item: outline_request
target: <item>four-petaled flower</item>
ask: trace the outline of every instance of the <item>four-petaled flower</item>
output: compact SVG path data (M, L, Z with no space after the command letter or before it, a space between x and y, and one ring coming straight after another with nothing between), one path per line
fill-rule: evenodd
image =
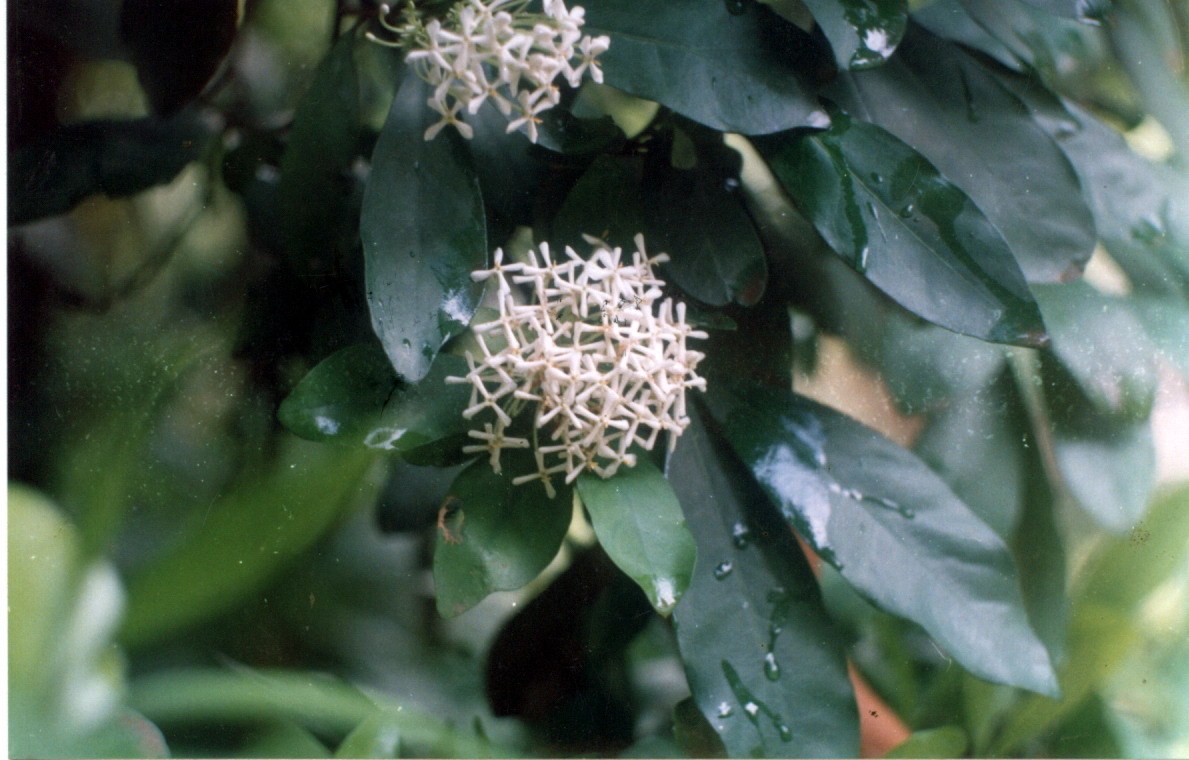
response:
M610 478L621 466L635 466L634 446L652 449L662 432L668 432L671 446L687 425L685 390L706 387L694 370L704 355L687 347L686 339L706 339L706 333L691 328L685 321L686 305L661 298L664 284L653 271L654 266L667 260L664 254L648 257L642 236L637 236L630 266L623 263L623 250L587 237L594 250L587 261L567 246L564 261L551 254L547 242L528 252L527 262L505 263L502 249L495 250L492 268L472 273L475 281L495 280L499 318L473 326L483 357L467 353L468 375L447 378L447 382L472 385L471 401L462 415L469 420L490 408L496 417L468 435L485 442L463 448L464 453L489 452L493 469L500 472L499 450L529 447L529 439L504 435L528 403L537 404L530 422L537 472L513 477L514 485L540 480L551 497L556 493L551 476L562 473L568 485L586 470ZM515 286L530 286L529 298Z

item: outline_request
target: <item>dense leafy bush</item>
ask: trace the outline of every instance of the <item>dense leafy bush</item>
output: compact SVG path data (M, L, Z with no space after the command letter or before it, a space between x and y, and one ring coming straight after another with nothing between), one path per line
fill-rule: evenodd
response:
M1189 746L1181 716L1189 709L1189 489L1157 480L1156 455L1187 456L1183 429L1153 443L1157 395L1184 397L1189 363L1189 81L1185 69L1186 8L1156 0L934 0L590 0L584 5L426 1L394 8L341 0L75 3L15 3L10 41L10 728L15 756L484 756L488 755L795 756L897 756L1177 754Z

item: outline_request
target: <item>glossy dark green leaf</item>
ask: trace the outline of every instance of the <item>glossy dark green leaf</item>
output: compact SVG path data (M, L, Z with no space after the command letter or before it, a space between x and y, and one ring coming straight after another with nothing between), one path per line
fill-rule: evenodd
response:
M881 126L925 156L943 176L960 188L999 230L1030 282L1052 282L1078 275L1094 248L1093 217L1082 198L1079 180L1067 158L1048 135L1035 123L1025 106L964 51L917 26L910 26L895 57L877 70L843 75L826 93L851 115Z
M400 744L400 730L399 723L393 715L380 711L364 720L346 736L336 750L335 756L339 758L395 758L399 756Z
M1005 541L1009 541L1017 524L1025 481L1023 453L1027 442L1023 438L1019 417L1021 413L1005 378L979 389L970 389L933 413L915 444L915 452L943 478L958 497Z
M668 464L668 472L698 546L699 561L685 601L675 612L678 643L694 699L732 757L855 757L858 750L858 723L853 694L846 673L845 648L824 609L814 577L791 531L770 506L728 444L702 420L702 413L696 409Z
M1060 285L1043 285L1034 288L1052 338L1051 349L1098 411L1107 414L1133 418L1146 418L1154 400L1157 375L1155 361L1156 351L1125 299L1104 294L1083 281Z
M688 588L694 568L696 548L685 522L681 508L670 484L646 455L641 455L636 467L624 468L607 480L586 472L576 480L578 492L590 515L592 525L602 547L619 568L642 588L653 607L664 616L670 614Z
M97 193L115 197L127 196L170 181L189 163L201 157L211 133L195 112L185 111L168 118L149 117L124 121L89 121L60 127L41 139L24 145L12 152L8 171L9 225L18 224L66 212L85 197Z
M470 393L468 385L447 383L444 378L465 376L468 367L461 357L443 353L438 356L429 372L418 384L403 384L396 376L382 349L372 344L359 344L336 352L312 369L280 406L278 417L291 431L309 440L334 442L400 452L412 461L420 455L431 456L431 446L446 445L464 435L472 425L461 417Z
M916 731L911 736L883 756L887 758L950 758L963 756L966 752L968 744L966 732L960 726L944 726L938 728Z
M610 49L600 57L607 83L631 94L659 102L677 112L714 129L757 135L802 126L825 126L829 119L800 80L801 74L789 58L789 49L804 44L797 29L758 3L737 3L735 14L720 0L686 0L682 2L644 5L632 0L601 0L588 6L584 32L611 36Z
M359 81L353 58L355 35L348 32L339 38L315 71L308 90L298 107L282 161L279 191L281 221L289 248L300 271L306 272L312 263L321 260L323 269L336 252L343 247L341 242L354 224L350 210L356 182L349 172L357 154L360 128Z
M633 237L643 231L641 186L643 166L640 157L599 155L573 186L552 222L550 241L555 246L572 246L584 257L590 246L583 240L584 235L595 236L617 246L634 246Z
M448 541L445 531L439 531L433 569L437 609L444 617L454 617L472 607L493 592L520 588L535 578L556 555L570 522L572 512L568 489L560 489L557 497L549 498L541 484L532 482L517 486L512 484L511 477L535 470L531 453L513 450L502 455L503 475L496 475L485 457L475 461L456 478L447 501L453 512L444 524L451 537Z
M741 395L724 390L710 393L716 417L723 421L728 438L776 504L822 557L834 565L852 586L887 611L918 623L951 655L977 676L1049 694L1056 692L1055 676L1046 650L1029 627L1019 590L1016 570L1005 543L964 505L941 479L914 455L846 416L787 391L749 387Z
M555 152L566 154L585 154L601 152L610 147L620 143L625 139L622 131L610 116L604 116L597 118L576 118L568 109L556 107L542 113L539 127L538 144Z
M1019 70L1022 66L1013 51L974 20L961 0L936 0L912 11L912 20L938 36L987 54L1009 68Z
M424 130L435 122L435 113L426 106L428 87L419 77L405 76L375 148L364 198L360 231L363 240L367 295L373 327L397 373L411 383L423 379L443 342L466 327L483 291L481 285L471 280L470 273L484 266L487 250L483 203L478 183L461 138L451 129L445 129L432 141L423 140Z
M1033 344L1044 334L1040 316L1015 259L998 231L964 192L941 175L927 159L879 127L837 114L831 130L811 135L784 134L756 140L757 147L800 208L836 252L875 285L913 313L948 329L990 341Z
M767 268L763 248L751 219L732 188L738 186L737 177L727 177L703 159L691 169L677 168L665 157L655 163L649 176L644 217L649 247L671 256L665 270L674 283L693 298L710 305L718 306L733 302L752 306L763 293L767 278Z
M836 61L841 69L861 70L881 65L895 50L904 33L907 22L907 3L903 0L805 0L805 4L831 44Z

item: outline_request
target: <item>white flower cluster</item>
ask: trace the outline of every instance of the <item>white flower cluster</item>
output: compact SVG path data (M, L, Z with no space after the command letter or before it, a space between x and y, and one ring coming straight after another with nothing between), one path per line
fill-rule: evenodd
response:
M406 62L435 89L427 104L442 117L425 131L425 140L432 140L445 126L452 125L466 138L472 138L474 129L459 118L462 108L473 116L488 98L509 120L507 131L523 130L535 144L541 112L558 104L561 95L555 80L561 75L573 88L580 85L585 72L596 82L604 81L596 57L608 49L611 40L606 36L581 35L585 11L580 5L567 10L562 0L544 0L542 13L527 12L528 0L463 0L452 7L443 20L422 21L410 0L404 21L399 27L386 21L390 8L382 4L381 25L400 36L396 42L384 42L369 34L370 39L407 50Z
M663 282L653 273L653 266L668 259L665 254L649 257L638 234L631 265L622 264L623 251L591 237L586 240L595 248L588 261L566 246L564 261L551 256L547 242L528 254L528 263L503 263L503 250L495 250L493 268L472 273L475 280L494 280L498 289L499 319L473 327L483 355L479 362L468 352L469 373L464 377L447 377L447 382L471 384L473 393L463 416L469 420L489 408L496 418L468 434L482 443L464 447L464 453L489 453L492 469L499 473L501 449L530 447L529 439L505 435L514 418L528 403L536 402L532 436L538 472L513 478L514 485L540 479L551 498L555 495L551 476L564 472L567 485L585 470L610 478L621 466L634 467L637 458L629 450L635 443L651 451L661 431L669 431L671 445L690 422L686 414L686 388L706 388L694 369L704 354L686 348L687 338L706 339L707 333L692 329L685 321L685 304L660 299ZM532 285L532 303L518 304L513 285ZM549 437L538 442L542 429Z

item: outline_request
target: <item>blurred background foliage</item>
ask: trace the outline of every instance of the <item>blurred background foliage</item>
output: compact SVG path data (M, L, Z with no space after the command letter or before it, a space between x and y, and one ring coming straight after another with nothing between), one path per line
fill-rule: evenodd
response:
M377 9L358 0L18 1L9 4L9 754L17 756L441 757L537 754L710 757L724 750L691 704L673 633L597 548L579 510L558 558L523 590L495 593L459 619L437 615L430 576L437 510L457 469L424 468L372 450L309 443L279 425L276 409L311 368L337 350L370 339L357 224L369 158L395 91L394 53L374 45L331 45ZM857 669L913 733L897 756L1173 756L1189 754L1189 429L1185 292L1143 288L1168 261L1147 253L1164 239L1158 224L1117 244L1144 250L1118 262L1099 247L1087 271L1093 310L1066 315L1062 292L1035 289L1050 330L1092 335L1071 353L1101 360L1076 377L1049 356L996 351L889 312L887 301L825 250L744 141L729 138L772 274L790 272L788 341L797 390L843 410L920 453L1001 534L1033 545L1059 579L1046 597L1064 694L1060 701L979 680L956 664L915 625L875 609L826 566L819 581ZM1184 187L1189 117L1184 51L1189 19L1185 4L1120 0L1108 23L1094 27L1009 0L963 0L963 23L941 1L912 4L919 23L1036 77L1099 115ZM572 109L585 117L612 116L618 128L588 137L601 147L639 135L658 116L656 104L588 84ZM1150 405L1156 443L1116 448L1081 428L1087 396L1119 436L1147 436ZM995 421L953 400L972 390L1003 396ZM515 197L488 211L493 245L512 233ZM556 206L587 163L558 154ZM1125 350L1149 337L1162 350L1145 375ZM1001 435L1041 454L1002 468ZM1119 296L1136 294L1141 323L1109 311ZM710 289L694 294L708 302L754 304L753 297ZM1074 385L1104 374L1126 384L1121 393ZM774 10L805 25L806 6L780 0ZM1011 383L1045 390L1015 398Z

